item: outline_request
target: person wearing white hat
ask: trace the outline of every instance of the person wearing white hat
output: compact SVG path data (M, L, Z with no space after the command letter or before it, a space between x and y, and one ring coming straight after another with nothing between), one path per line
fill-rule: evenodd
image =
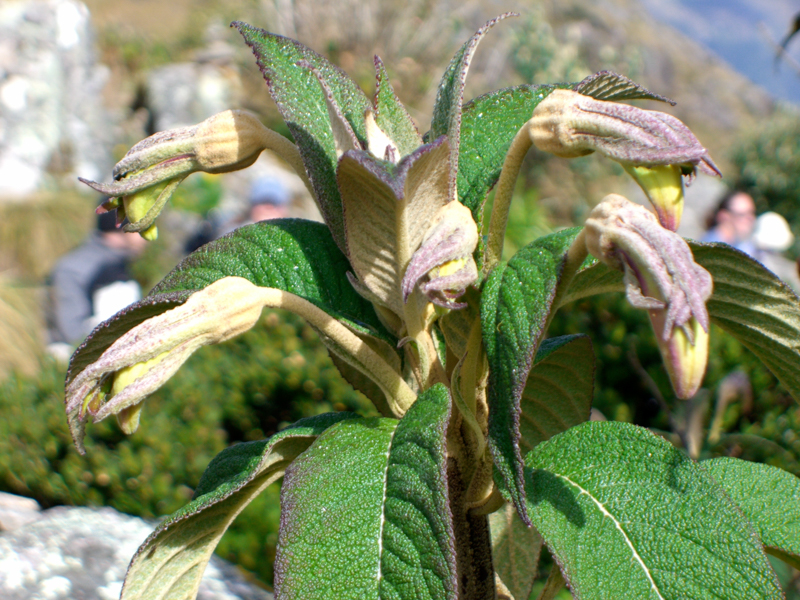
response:
M795 239L785 218L774 212L767 212L760 215L756 220L752 240L759 252L759 261L789 285L796 291L800 290L800 279L797 274L794 262L785 258L782 253L791 247Z

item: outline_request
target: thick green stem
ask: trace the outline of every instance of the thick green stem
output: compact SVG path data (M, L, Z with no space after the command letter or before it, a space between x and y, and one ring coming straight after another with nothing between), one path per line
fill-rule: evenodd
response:
M485 261L484 262L484 274L488 274L500 260L502 254L510 204L513 196L514 187L523 161L532 144L526 123L517 133L506 155L502 171L497 184L489 227Z

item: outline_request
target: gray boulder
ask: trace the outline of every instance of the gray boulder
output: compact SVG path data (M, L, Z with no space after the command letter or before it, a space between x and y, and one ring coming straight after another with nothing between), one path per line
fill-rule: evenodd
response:
M93 35L87 7L73 0L30 0L22 2L0 2L0 198L19 198L48 186L48 174L62 175L74 181L76 174L95 179L109 169L109 117L101 102L101 94L109 70L97 63L93 45Z
M128 516L109 508L102 509L58 507L41 512L38 519L17 529L0 534L0 598L7 600L29 600L34 598L44 600L118 600L129 561L139 546L153 530L153 525L139 518ZM205 572L197 600L272 600L272 595L245 580L236 567L214 556Z

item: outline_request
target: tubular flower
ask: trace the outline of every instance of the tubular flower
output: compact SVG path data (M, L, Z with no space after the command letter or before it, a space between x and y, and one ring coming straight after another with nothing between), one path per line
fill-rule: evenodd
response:
M415 285L419 283L421 290L432 303L448 308L464 308L466 304L455 302L478 277L477 267L473 257L473 253L477 245L479 234L470 210L459 202L450 202L442 208L423 239L422 243L412 257L404 276L402 283L403 300L407 301Z
M101 193L111 197L98 211L117 209L118 224L127 218L129 222L122 228L129 232L138 232L147 239L158 237L154 221L182 180L190 174L199 171L210 173L223 173L245 168L253 164L263 150L271 149L283 156L300 174L304 173L297 148L284 137L264 127L253 114L240 110L228 110L213 116L197 125L159 132L134 145L113 170L114 183L105 184L79 179L84 183Z
M661 227L652 213L618 195L608 195L592 212L586 222L586 242L588 251L607 265L624 273L624 281L628 300L635 307L648 310L662 356L676 394L682 398L688 398L695 393L701 384L707 362L709 319L705 303L712 293L712 279L707 271L695 263L689 247L680 236Z
M656 210L662 226L673 231L677 229L682 211L683 197L681 175L687 176L689 183L697 170L718 177L720 172L705 149L690 130L678 119L665 113L645 110L629 105L595 99L570 90L558 90L552 92L537 106L527 126L532 140L538 149L566 158L578 157L597 151L622 164L642 188Z
M97 421L116 414L125 433L135 432L138 424L141 402L173 375L184 362L201 346L223 342L248 330L256 324L265 303L262 297L269 292L239 277L226 277L193 294L185 303L148 320L130 330L107 349L98 360L82 371L69 384L66 390L68 416L74 439L80 445L85 420L89 414Z

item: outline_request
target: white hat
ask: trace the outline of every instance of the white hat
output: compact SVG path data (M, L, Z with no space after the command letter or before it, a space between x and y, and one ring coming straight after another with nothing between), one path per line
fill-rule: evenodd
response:
M779 214L774 212L767 212L760 215L756 220L753 236L753 242L760 249L770 251L782 252L789 248L794 242L794 237L785 218Z

